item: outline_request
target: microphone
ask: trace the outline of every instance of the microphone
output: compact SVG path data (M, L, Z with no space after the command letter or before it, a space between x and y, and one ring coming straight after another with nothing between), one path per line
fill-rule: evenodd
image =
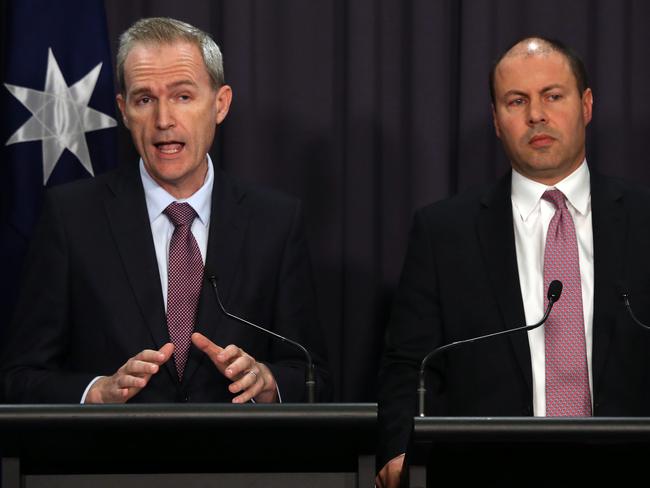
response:
M306 359L306 377L305 382L307 393L307 399L308 403L315 403L315 381L314 366L312 357L308 350L299 343L249 321L233 314L226 310L221 300L217 284L217 279L215 275L207 277L212 286L216 300L222 313L228 317L242 324L246 325L273 337L291 345L299 349L304 355Z
M553 306L559 299L561 295L563 286L559 280L553 280L549 285L547 293L548 305L541 320L534 324L501 331L468 339L456 341L436 348L432 351L422 360L419 373L418 401L419 407L419 417L425 417L425 396L426 392L425 381L425 370L428 362L433 358L443 352L461 345L480 341L491 338L512 334L517 332L533 330L547 321Z
M636 317L632 310L629 299L629 295L627 291L623 291L620 296L626 308L629 315L635 323L641 327L646 330L650 330L650 326L643 323Z

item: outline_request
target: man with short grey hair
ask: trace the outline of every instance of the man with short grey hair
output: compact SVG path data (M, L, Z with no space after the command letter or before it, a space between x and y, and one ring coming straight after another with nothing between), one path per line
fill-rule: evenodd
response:
M189 24L166 18L141 19L121 36L117 64L120 89L116 99L124 122L141 157L139 164L125 163L116 172L49 191L28 259L20 298L1 364L6 397L10 402L46 403L199 402L254 402L305 401L305 362L301 352L228 318L218 307L209 278L213 279L228 310L300 342L313 352L316 364L317 398L326 400L329 391L328 376L324 368L324 348L316 316L316 301L298 200L279 193L255 188L232 179L213 164L208 154L218 125L225 121L232 99L232 88L225 84L220 50L210 36Z

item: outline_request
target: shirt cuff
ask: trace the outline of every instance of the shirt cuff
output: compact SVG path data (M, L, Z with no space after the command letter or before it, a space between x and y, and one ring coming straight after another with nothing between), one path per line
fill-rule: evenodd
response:
M104 377L105 376L97 376L90 382L84 391L82 396L81 399L80 404L85 404L86 397L90 389L96 382L98 380Z

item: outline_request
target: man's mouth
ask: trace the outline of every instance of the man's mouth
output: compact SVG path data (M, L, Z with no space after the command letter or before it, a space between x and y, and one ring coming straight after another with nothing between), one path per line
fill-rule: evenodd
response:
M177 153L181 151L185 144L181 142L175 141L162 141L153 144L161 153L168 155L172 155Z
M545 134L539 134L534 136L530 139L528 143L535 148L545 147L553 143L556 140L552 136Z

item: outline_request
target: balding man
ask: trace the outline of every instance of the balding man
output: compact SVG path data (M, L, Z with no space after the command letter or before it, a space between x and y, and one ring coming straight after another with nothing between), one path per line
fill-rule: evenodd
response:
M582 60L560 42L529 37L516 43L496 61L490 76L494 127L513 169L493 186L428 206L416 214L389 329L389 338L382 365L379 407L381 438L377 484L382 487L396 487L416 407L417 372L423 356L440 345L537 322L546 309L546 290L551 280L562 280L565 288L546 325L532 331L452 350L433 361L427 371L428 415L457 416L630 416L650 414L650 334L632 323L620 303L621 283L631 291L638 314L650 318L650 196L649 192L597 174L588 167L585 152L585 130L592 117L593 97Z

